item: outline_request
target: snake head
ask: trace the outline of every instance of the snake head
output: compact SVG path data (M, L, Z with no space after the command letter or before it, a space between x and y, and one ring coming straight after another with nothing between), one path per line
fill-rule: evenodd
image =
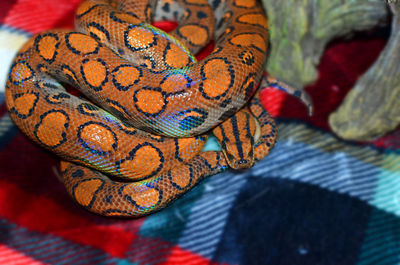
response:
M257 123L253 115L246 109L242 109L233 116L212 130L220 145L229 166L234 169L243 169L252 167L255 161L254 154L254 146L257 135Z

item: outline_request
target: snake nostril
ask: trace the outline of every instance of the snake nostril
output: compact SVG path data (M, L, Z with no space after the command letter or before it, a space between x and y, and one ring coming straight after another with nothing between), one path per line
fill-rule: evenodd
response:
M248 163L248 160L242 159L238 161L237 160L238 165L244 165Z

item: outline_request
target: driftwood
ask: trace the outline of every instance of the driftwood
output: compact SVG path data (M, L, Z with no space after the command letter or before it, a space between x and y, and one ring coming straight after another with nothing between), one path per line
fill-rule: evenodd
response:
M392 22L391 35L386 46L375 63L358 81L354 88L349 92L344 101L337 111L329 116L329 122L331 127L336 134L345 139L358 140L370 140L393 130L400 125L400 1L396 0L389 0L388 3L393 14Z
M386 2L383 0L282 0L278 1L274 0L262 0L264 6L268 17L270 32L271 51L266 67L269 74L298 88L302 88L306 85L313 83L317 78L317 68L321 56L328 42L337 37L347 35L352 32L369 29L377 25L385 23L388 13Z

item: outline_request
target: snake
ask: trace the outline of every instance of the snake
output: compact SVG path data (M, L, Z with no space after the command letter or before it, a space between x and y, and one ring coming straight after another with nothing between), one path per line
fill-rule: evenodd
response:
M6 104L12 119L22 132L39 145L61 157L61 178L68 192L75 201L89 211L106 216L139 217L161 210L198 184L204 178L230 168L237 169L248 168L268 154L276 140L277 131L275 121L261 105L258 86L263 76L262 68L267 56L268 42L267 19L260 3L255 0L229 0L213 1L210 5L207 0L84 0L77 9L75 16L75 30L50 30L35 35L20 49L11 66L6 86ZM151 25L155 19L175 20L179 24L172 32L167 33ZM194 55L213 38L216 46L209 55L198 62ZM217 138L222 151L202 151L210 132ZM82 94L76 95L68 89L67 85L79 88Z

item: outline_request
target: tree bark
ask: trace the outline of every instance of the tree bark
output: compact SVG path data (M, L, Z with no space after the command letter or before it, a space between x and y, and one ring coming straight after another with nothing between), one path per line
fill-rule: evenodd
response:
M357 82L355 86L348 94L340 107L329 118L329 122L332 129L337 135L345 139L354 140L371 140L395 129L400 123L400 1L396 0L387 0L393 15L391 35L386 46L375 63Z
M337 37L346 35L354 31L359 31L369 29L379 24L385 24L388 11L384 0L268 0L262 0L264 6L268 17L270 32L271 51L266 67L269 74L283 81L300 88L312 83L317 79L317 68L321 56L328 42Z

